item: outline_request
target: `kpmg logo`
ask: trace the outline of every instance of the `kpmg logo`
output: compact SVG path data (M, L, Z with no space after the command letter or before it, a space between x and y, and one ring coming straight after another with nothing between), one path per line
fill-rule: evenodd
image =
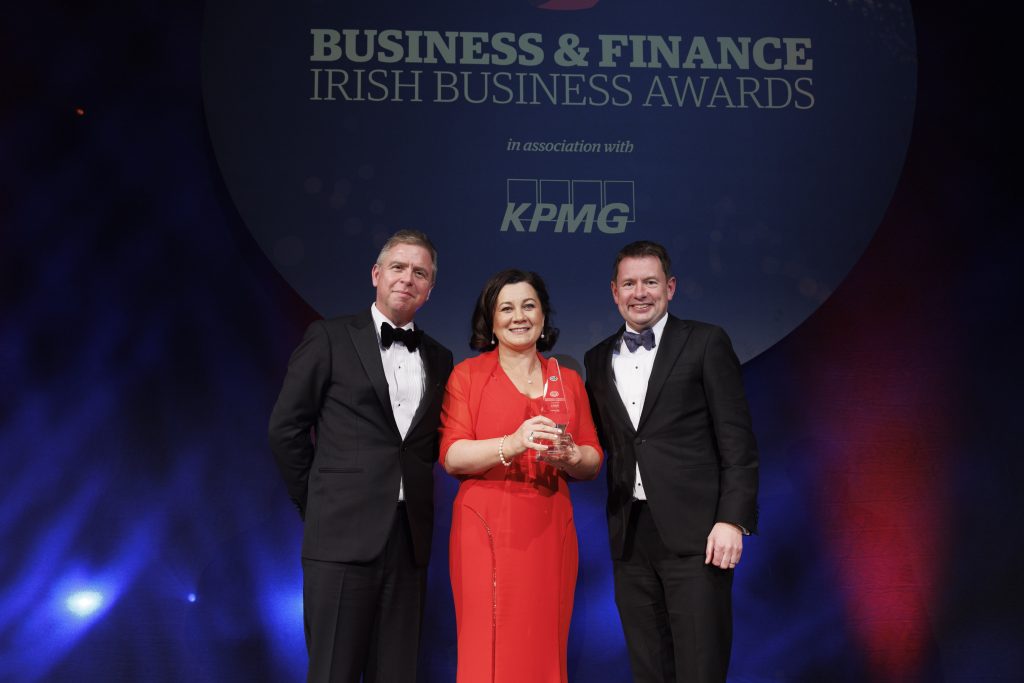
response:
M565 232L572 233L578 232L591 233L594 229L607 234L620 234L626 231L627 224L636 222L634 181L601 180L507 179L506 207L500 230L533 233L542 228L557 233Z

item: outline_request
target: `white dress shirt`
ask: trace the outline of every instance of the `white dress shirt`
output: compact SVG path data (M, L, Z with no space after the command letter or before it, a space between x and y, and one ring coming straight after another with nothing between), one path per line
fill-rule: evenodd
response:
M381 324L386 322L393 327L399 327L380 312L374 302L371 306L371 311L377 336L384 371L387 381L392 411L401 436L405 438L423 395L425 386L423 363L419 352L410 352L404 344L396 342L386 349L380 344L380 332ZM398 500L404 500L404 483L400 480ZM411 322L401 328L409 330L414 329Z
M650 376L667 320L667 313L652 327L655 345L650 351L641 346L631 353L622 340L617 350L613 351L612 364L613 376L617 390L635 429L637 428L643 409ZM646 495L644 490L639 467L637 463L633 494L635 499L646 500ZM640 333L626 324L626 330Z

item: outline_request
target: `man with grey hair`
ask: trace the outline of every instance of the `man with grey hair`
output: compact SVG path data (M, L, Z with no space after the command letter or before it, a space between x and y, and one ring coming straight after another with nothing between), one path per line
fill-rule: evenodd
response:
M371 281L377 292L373 305L358 314L314 322L293 354L268 426L270 445L290 495L304 521L302 552L304 622L309 661L307 683L403 683L414 680L433 522L433 465L438 456L438 424L444 389L453 364L451 352L413 326L413 316L428 298L437 277L437 251L424 233L404 229L389 237L371 270Z

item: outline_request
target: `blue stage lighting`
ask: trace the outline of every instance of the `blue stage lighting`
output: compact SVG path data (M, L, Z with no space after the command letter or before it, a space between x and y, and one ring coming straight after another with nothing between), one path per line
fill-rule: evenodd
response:
M197 597L195 593L189 593L187 596L187 601L190 603L195 603L197 599Z
M100 592L91 590L73 592L67 599L65 603L68 610L77 616L82 617L86 617L94 613L103 604L103 596Z

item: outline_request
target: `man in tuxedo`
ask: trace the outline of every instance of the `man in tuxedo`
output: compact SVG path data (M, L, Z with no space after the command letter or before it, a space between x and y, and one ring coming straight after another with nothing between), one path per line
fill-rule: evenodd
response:
M418 644L433 523L433 466L438 457L438 424L444 388L453 365L451 352L413 326L413 315L428 298L438 272L436 250L424 233L403 229L387 240L370 272L377 299L368 309L354 315L314 322L293 354L269 424L270 445L288 490L305 523L302 547L304 624L309 660L307 683L396 683L415 681Z
M758 456L741 379L740 365L725 331L714 325L676 318L667 312L676 287L668 254L660 244L640 240L623 247L615 261L610 291L626 325L586 353L587 386L600 439L608 454L608 494L607 509L616 598L636 683L725 683L732 638L731 592L734 569L740 563L744 536L757 531Z

